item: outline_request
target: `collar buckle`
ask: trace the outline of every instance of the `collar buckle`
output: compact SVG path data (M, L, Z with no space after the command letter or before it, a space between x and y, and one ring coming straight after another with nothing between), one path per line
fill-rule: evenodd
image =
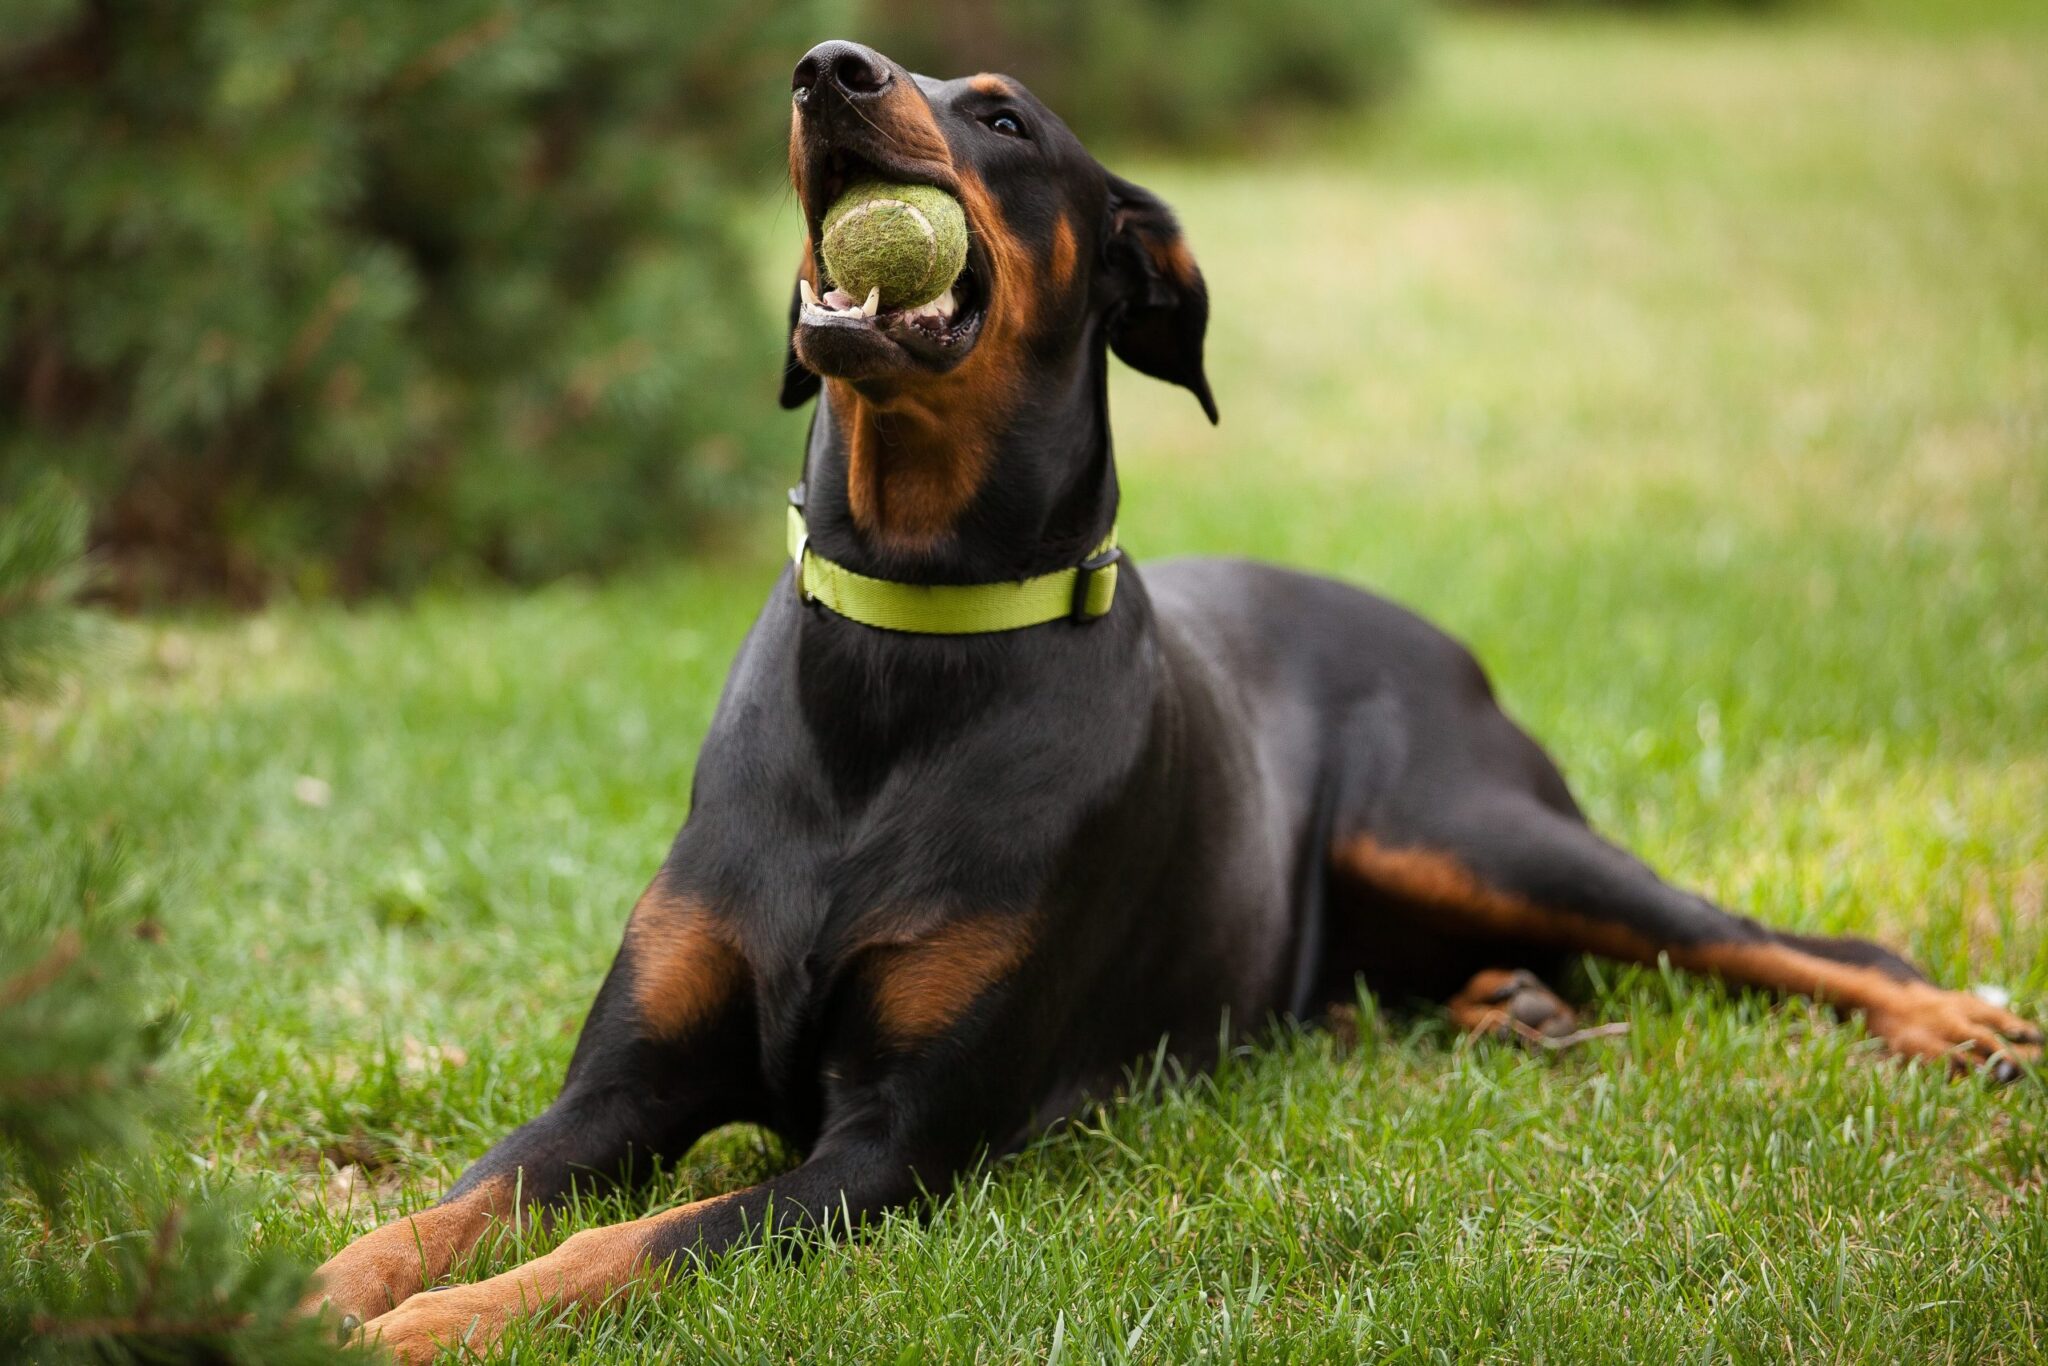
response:
M793 567L792 580L793 591L799 604L807 605L816 599L806 589L805 574L809 545L809 535L807 523L803 515L806 501L807 485L801 481L788 490L789 516L789 552Z
M807 605L816 600L808 590L805 583L805 573L809 551L809 536L806 530L798 539L792 555L792 585L798 604Z
M1106 616L1113 601L1116 584L1116 567L1123 557L1120 547L1112 545L1083 561L1076 569L1069 619L1076 623L1084 624ZM1103 599L1098 607L1093 603L1098 576L1108 575Z

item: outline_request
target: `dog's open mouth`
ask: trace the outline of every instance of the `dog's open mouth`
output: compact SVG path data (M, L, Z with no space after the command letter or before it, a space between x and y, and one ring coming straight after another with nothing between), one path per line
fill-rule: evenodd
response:
M877 290L860 299L833 285L821 290L808 280L800 281L801 302L795 340L799 357L818 373L856 380L910 367L940 373L959 363L972 348L981 328L988 297L988 266L975 238L976 226L970 218L967 262L950 287L933 300L911 307L881 308ZM828 279L819 244L824 213L849 184L871 178L903 183L930 184L950 194L954 188L925 170L893 165L835 148L813 159L804 207L813 243L813 264L818 280Z
M800 280L803 302L801 322L810 326L851 324L874 326L897 342L948 349L968 339L980 318L980 311L964 308L960 298L968 272L964 268L960 279L936 299L912 308L879 309L879 289L872 287L866 300L858 300L838 287L830 288L821 296L808 280Z

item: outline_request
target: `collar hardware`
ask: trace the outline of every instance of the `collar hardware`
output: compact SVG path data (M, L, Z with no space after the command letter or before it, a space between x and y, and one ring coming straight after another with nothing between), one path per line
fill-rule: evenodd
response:
M809 554L809 538L807 528L792 527L795 542L791 552L793 567L792 586L800 605L814 600L807 593L805 585L807 558ZM794 504L791 510L800 522L802 516Z
M1115 545L1113 531L1110 542L1081 563L1074 572L1074 587L1068 615L1076 623L1086 622L1106 614L1113 602L1117 579L1117 568L1123 557L1121 549Z
M1064 620L1080 624L1104 617L1113 605L1122 555L1113 530L1080 565L1020 580L968 585L907 583L859 574L812 551L804 515L805 485L790 489L786 543L792 566L792 587L800 603L821 605L836 614L873 628L914 634L958 635L1006 632Z

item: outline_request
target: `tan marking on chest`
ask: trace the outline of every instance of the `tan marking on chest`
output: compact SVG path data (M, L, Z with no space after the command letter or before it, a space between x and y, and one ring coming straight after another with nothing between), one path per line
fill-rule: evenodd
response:
M1021 964L1032 946L1032 923L1015 915L984 914L953 921L931 934L911 942L879 944L870 948L864 970L876 1020L886 1038L897 1045L917 1044L946 1030L989 990Z
M747 965L710 911L696 899L670 895L658 888L650 888L635 906L624 937L633 997L643 1026L653 1038L679 1039L717 1014L743 983Z

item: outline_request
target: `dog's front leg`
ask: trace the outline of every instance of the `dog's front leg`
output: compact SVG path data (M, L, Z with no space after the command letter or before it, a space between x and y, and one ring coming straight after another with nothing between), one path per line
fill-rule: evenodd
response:
M345 1332L392 1310L444 1275L497 1223L522 1212L546 1216L580 1180L610 1181L650 1171L652 1158L678 1155L709 1128L751 1115L758 1090L751 981L743 959L716 930L714 920L695 902L667 893L658 880L633 911L623 946L584 1026L561 1093L545 1112L498 1143L468 1170L441 1202L368 1232L320 1267L304 1309L330 1311Z
M948 1163L920 1163L902 1145L883 1140L828 1137L805 1163L762 1184L626 1223L578 1232L548 1254L487 1280L414 1297L369 1324L364 1333L404 1363L430 1362L440 1349L457 1346L482 1353L519 1318L594 1308L635 1283L664 1280L695 1259L759 1240L769 1232L863 1224L884 1211L911 1203L930 1180L933 1189L944 1189L953 1175Z

